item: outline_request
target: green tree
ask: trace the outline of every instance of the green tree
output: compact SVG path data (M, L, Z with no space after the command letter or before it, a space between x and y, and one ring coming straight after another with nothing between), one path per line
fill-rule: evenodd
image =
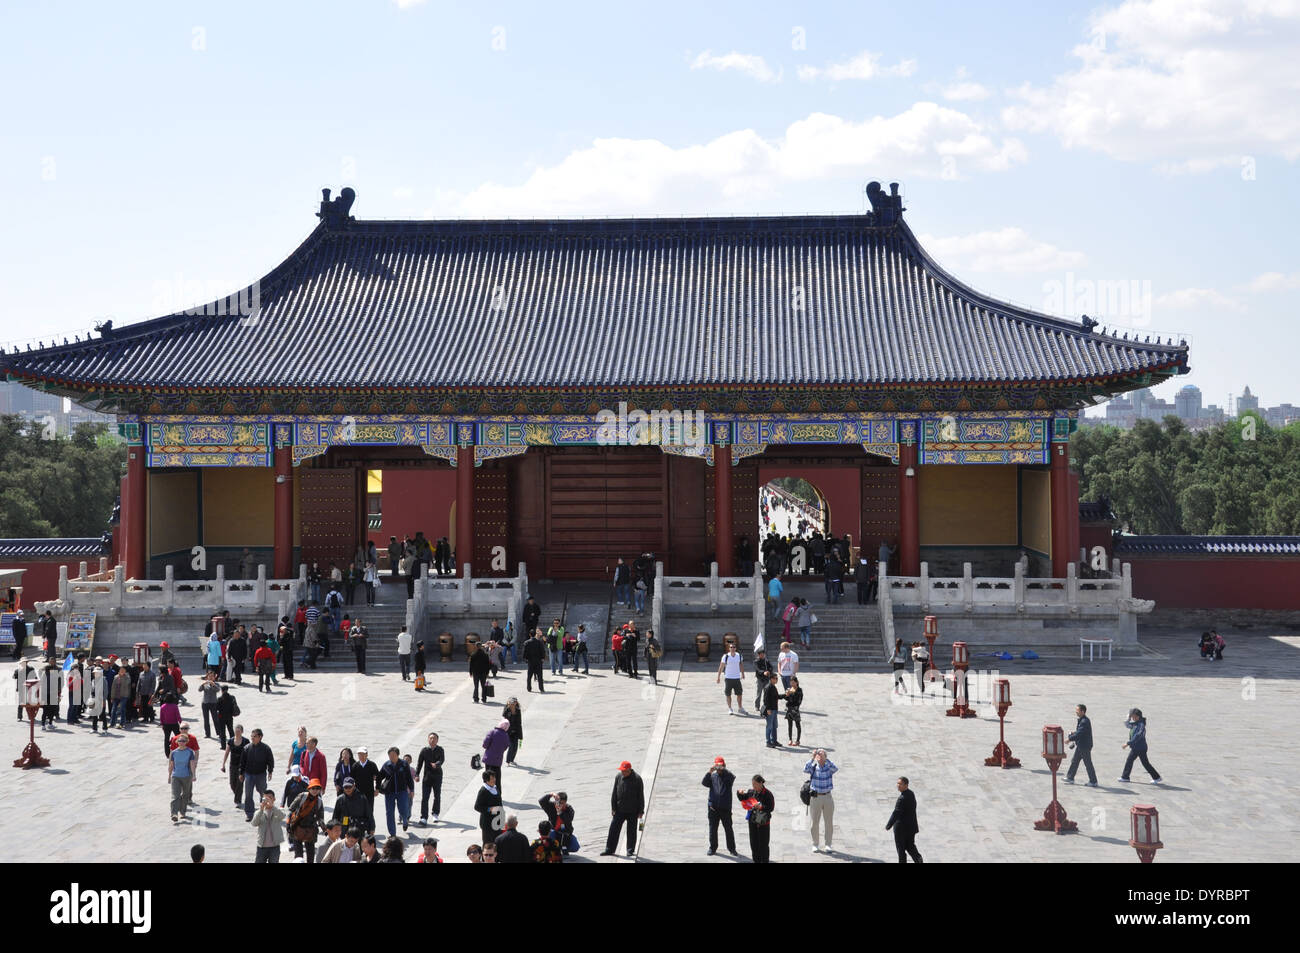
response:
M125 446L112 439L104 425L82 425L70 436L45 440L39 427L29 427L19 416L0 416L0 537L99 536L106 530L113 503L119 491L120 477L125 461Z

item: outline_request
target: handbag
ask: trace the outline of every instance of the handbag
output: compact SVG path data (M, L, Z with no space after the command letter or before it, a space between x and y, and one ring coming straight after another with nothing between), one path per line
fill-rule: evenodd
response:
M803 783L799 793L799 797L802 803L806 806L810 806L812 794L811 780L810 778Z
M809 620L810 624L817 624L819 620L818 619L817 615L814 613L810 615Z
M471 769L475 771L481 771L483 766L481 755L477 753L472 756L470 762Z
M485 682L483 686L483 694L485 698L490 698L495 697L495 691L494 686L489 682Z

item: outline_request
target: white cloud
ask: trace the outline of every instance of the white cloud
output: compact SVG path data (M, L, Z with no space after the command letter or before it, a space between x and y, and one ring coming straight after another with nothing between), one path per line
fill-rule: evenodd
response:
M1156 162L1163 172L1201 173L1260 153L1300 159L1300 109L1295 108L1300 82L1300 4L1293 0L1129 0L1092 16L1090 40L1072 50L1080 66L1043 87L1026 84L1013 93L1021 101L1003 111L1008 127L1055 133L1066 147L1098 150L1120 160Z
M945 99L952 101L967 101L982 100L988 98L990 92L984 85L971 81L958 81L944 88L941 92Z
M411 188L406 186L402 186L394 189L392 193L393 197L397 199L410 199L414 194L414 190Z
M1213 289L1192 287L1177 290L1156 296L1152 302L1156 308L1170 310L1191 310L1203 308L1241 312L1246 310L1241 303Z
M1023 145L1016 139L995 140L982 124L959 111L932 103L917 103L901 114L858 121L817 112L791 124L780 138L768 139L749 128L730 132L703 143L674 147L654 139L596 139L590 146L573 151L556 164L534 170L521 185L486 183L463 195L440 194L431 214L489 216L717 213L728 205L747 212L788 183L841 177L863 180L871 176L921 178L1004 170L1027 157Z
M782 73L773 71L761 56L734 51L721 55L714 55L708 49L697 56L691 65L691 70L708 69L718 71L737 70L761 82L775 82L780 80Z
M948 271L958 275L968 272L1018 273L1060 271L1081 267L1087 261L1083 252L1063 250L1047 242L1035 239L1020 227L1007 227L994 231L984 231L961 236L938 237L929 235L918 236L921 245Z
M427 0L392 0L401 10L409 9L424 4Z
M916 64L914 60L903 60L892 66L883 66L879 65L880 54L864 51L849 61L838 64L830 64L822 68L801 65L797 71L799 78L805 81L824 79L831 81L856 80L867 80L882 76L910 76L915 72Z
M1294 272L1290 274L1286 274L1279 272L1267 272L1259 275L1246 285L1249 292L1260 293L1300 289L1300 272Z

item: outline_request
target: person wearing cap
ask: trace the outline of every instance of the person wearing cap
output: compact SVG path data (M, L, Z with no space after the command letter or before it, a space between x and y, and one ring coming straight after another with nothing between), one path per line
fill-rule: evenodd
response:
M531 863L533 858L528 839L525 835L517 831L519 820L517 815L511 814L506 817L504 831L497 835L494 841L499 863Z
M724 757L718 756L702 781L702 786L709 788L708 801L709 845L707 855L712 856L716 854L718 843L718 827L721 823L725 833L728 852L733 856L737 856L732 818L732 807L731 798L736 777L727 769Z
M188 746L188 735L182 731L179 737L181 743L169 753L168 781L171 789L171 818L173 822L186 819L186 813L192 801L193 785L197 770L198 754Z
M280 801L281 806L286 807L292 803L299 795L308 789L308 780L302 776L301 768L297 765L292 765L290 775L285 785L282 797Z
M368 757L368 750L365 746L357 747L357 761L351 772L359 793L372 800L376 795L376 790L379 773L379 766Z
M373 810L373 802L358 790L354 779L350 776L343 778L343 791L336 799L330 819L340 822L344 828L359 828L366 833L373 833L376 825Z
M399 747L389 747L388 752L388 761L381 767L379 787L384 792L387 827L390 838L396 836L394 812L395 806L404 833L408 828L411 802L414 788L414 780L408 764L401 759Z
M600 853L602 857L615 854L620 831L626 822L627 829L626 842L628 857L634 856L636 844L638 819L644 815L645 805L644 790L642 779L632 769L630 762L624 760L619 766L619 772L614 780L611 795L611 811L612 819L607 839L606 849Z
M315 863L316 843L317 837L324 824L323 807L321 796L323 784L317 779L312 779L309 783L308 790L298 796L290 806L288 824L294 855L300 855L305 852L307 863Z

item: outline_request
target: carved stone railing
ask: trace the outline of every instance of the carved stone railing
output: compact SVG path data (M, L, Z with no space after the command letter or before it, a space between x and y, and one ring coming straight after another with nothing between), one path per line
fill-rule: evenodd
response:
M70 579L67 566L61 566L58 587L58 599L36 604L39 611L49 609L60 617L69 612L93 610L110 619L127 610L156 613L165 617L179 611L191 614L200 611L241 608L252 613L263 613L273 606L282 613L306 593L306 567L302 565L298 579L267 579L265 564L259 565L256 580L226 580L223 566L217 566L215 579L175 581L172 566L167 566L162 580L125 578L124 566L119 565L110 571L102 558L100 572L88 575L85 561L80 564L78 576Z

